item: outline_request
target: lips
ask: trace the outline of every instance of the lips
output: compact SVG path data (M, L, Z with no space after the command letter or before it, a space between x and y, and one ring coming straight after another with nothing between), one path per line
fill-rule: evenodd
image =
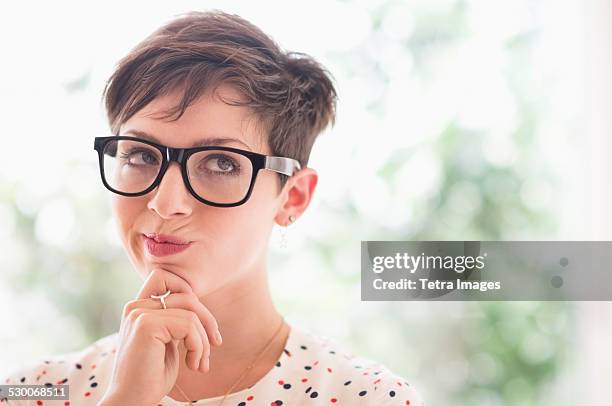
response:
M160 257L179 253L185 250L191 246L193 242L186 241L172 236L153 234L143 234L144 244L148 253L154 256Z
M159 243L170 243L180 245L189 243L189 241L184 240L174 236L162 234L154 233L147 233L146 232L145 237L152 239Z

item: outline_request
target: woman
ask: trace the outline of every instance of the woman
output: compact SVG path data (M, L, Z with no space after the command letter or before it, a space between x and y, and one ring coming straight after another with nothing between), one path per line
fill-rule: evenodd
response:
M422 403L413 387L375 361L353 355L326 338L287 323L273 304L267 282L266 250L274 222L287 227L307 209L317 183L317 172L306 166L314 140L335 118L336 91L326 71L308 55L284 52L255 26L237 16L216 12L189 12L153 33L121 60L103 91L112 137L97 137L94 145L99 157L101 181L112 193L112 209L132 265L145 281L136 298L124 306L119 332L102 338L84 350L47 359L12 374L5 383L28 384L69 384L69 400L8 400L9 404L135 406L194 404L199 405L413 405Z

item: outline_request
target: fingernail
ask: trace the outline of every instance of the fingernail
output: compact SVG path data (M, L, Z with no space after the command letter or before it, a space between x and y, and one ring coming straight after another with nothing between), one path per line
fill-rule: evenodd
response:
M220 344L222 343L222 338L220 333L218 329L215 334L216 341Z
M209 368L209 360L208 356L205 360L205 370L208 370Z

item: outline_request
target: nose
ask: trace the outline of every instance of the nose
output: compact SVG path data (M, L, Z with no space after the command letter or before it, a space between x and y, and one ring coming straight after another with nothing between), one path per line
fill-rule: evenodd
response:
M166 171L159 185L152 192L154 194L147 204L148 208L154 211L161 217L165 219L170 219L178 217L182 217L190 215L192 211L193 198L185 185L182 177L180 165L176 162L170 162L169 166Z

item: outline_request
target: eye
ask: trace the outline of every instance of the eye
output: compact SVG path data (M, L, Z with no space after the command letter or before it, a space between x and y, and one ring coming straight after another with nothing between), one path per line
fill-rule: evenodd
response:
M223 154L215 154L207 157L201 161L198 167L200 171L202 171L219 175L234 175L240 173L240 166L235 160L228 156Z
M123 152L120 158L128 162L126 163L131 166L150 165L157 165L158 160L155 154L148 150L139 149L134 149L127 152Z

